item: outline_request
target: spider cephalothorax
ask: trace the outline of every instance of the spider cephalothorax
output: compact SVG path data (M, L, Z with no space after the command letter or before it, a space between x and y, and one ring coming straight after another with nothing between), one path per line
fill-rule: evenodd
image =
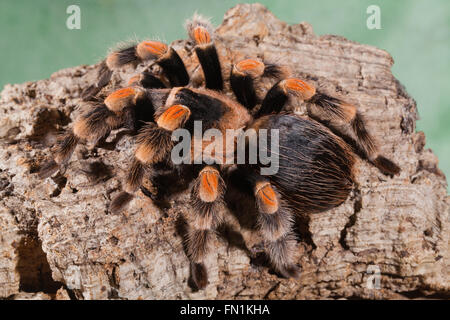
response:
M228 174L239 169L241 186L251 189L258 214L257 223L266 244L267 254L273 267L285 277L297 276L298 270L295 259L296 240L293 234L294 216L320 212L338 206L347 199L354 182L355 150L388 175L397 174L400 170L398 166L378 153L377 145L366 129L363 118L355 106L320 92L312 85L300 79L289 77L289 69L253 58L240 61L230 68L229 80L235 99L223 93L224 81L220 60L213 41L214 35L208 22L196 16L187 26L188 32L195 45L194 50L203 71L205 88L194 88L182 60L174 49L160 42L148 41L111 53L101 65L98 82L87 89L83 95L88 108L59 140L54 149L55 156L41 167L41 177L51 176L63 165L67 163L78 142L84 140L96 142L108 135L114 129L126 127L136 132L136 147L122 191L112 199L110 210L117 212L123 209L139 188L146 194L151 194L143 184L143 177L155 178L154 166L163 163L175 169L180 165L174 163L171 154L175 145L173 134L176 130L184 129L191 134L192 143L200 143L200 152L193 147L188 152L191 160L188 164L197 175L191 185L191 213L187 219L189 228L186 240L187 254L191 262L193 280L198 288L203 288L207 283L206 271L202 263L208 250L209 239L220 224ZM250 129L258 135L263 131L278 131L276 151L270 140L265 147L267 153L278 156L278 169L267 175L260 174L267 164L259 160L255 163L228 163L225 158L230 156L230 151L206 152L212 141L197 141L194 134L196 121L201 122L202 133L209 129L225 134L227 130ZM146 61L159 65L163 73L153 73L148 70L130 79L128 86L111 93L100 103L98 94L109 81L114 70L126 64L136 64ZM294 101L305 106L306 114L301 116L286 111L286 106ZM266 92L257 85L266 78L273 82L271 89ZM251 141L248 136L244 144L246 153L250 153ZM237 141L224 141L224 146L236 147ZM231 148L231 158L236 159L236 148ZM256 152L261 151L262 145L257 145Z

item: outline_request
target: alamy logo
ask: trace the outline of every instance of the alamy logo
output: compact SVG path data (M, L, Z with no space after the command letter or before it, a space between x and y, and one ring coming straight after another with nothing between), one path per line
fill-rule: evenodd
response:
M261 164L260 175L273 175L277 173L279 168L279 129L273 129L269 130L265 129L249 129L245 130L241 129L236 130L232 129L227 129L225 135L219 130L214 128L205 130L203 134L202 121L194 121L194 134L193 138L188 130L183 128L174 130L172 134L172 140L178 142L173 148L171 154L171 159L174 164L200 164L204 163L209 164Z
M66 12L66 13L71 15L66 19L66 27L71 30L77 29L77 30L81 29L81 10L79 6L77 5L71 5L67 7Z
M366 23L366 25L369 30L377 29L377 30L381 29L381 10L379 6L375 5L371 5L367 7L366 13L371 15L367 18Z
M367 268L366 274L368 274L369 275L366 282L366 287L369 289L381 289L381 272L380 268L376 265L369 265Z

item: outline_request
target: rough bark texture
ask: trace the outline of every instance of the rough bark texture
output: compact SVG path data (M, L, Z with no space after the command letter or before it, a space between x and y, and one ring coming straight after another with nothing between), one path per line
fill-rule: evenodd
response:
M118 142L114 150L81 144L78 148L65 172L54 178L40 181L34 173L54 142L56 131L71 125L77 114L75 108L80 102L80 91L95 81L97 66L82 66L59 71L49 79L17 85L7 85L1 94L0 161L0 297L26 299L111 299L222 299L387 298L449 297L449 198L446 191L446 178L438 168L438 159L425 145L424 133L415 131L417 112L415 103L391 73L392 58L386 51L352 42L337 36L315 36L309 23L290 25L278 20L263 5L237 5L226 13L223 23L216 31L218 49L224 67L243 57L260 57L265 60L289 64L295 76L308 79L332 95L339 95L359 105L371 131L381 143L383 153L398 163L402 169L401 175L390 179L363 160L358 162L357 184L350 198L337 209L310 217L309 225L299 223L299 234L304 240L298 244L302 274L298 280L282 279L256 260L251 260L242 248L242 238L249 249L258 248L261 240L248 224L240 227L236 215L229 214L228 228L215 240L213 252L206 262L209 273L209 284L204 291L193 291L189 285L189 264L182 244L183 214L187 209L188 191L175 194L164 208L157 207L141 193L123 215L112 215L107 209L112 195L118 192L133 149L133 138L115 131L108 140ZM174 44L191 72L202 79L191 43L177 40ZM120 86L137 72L130 67L114 75L113 85ZM380 289L370 289L367 285L376 267L380 269ZM94 166L96 175L89 173Z

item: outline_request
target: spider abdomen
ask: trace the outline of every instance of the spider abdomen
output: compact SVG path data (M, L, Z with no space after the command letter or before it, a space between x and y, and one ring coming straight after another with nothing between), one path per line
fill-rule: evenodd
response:
M277 188L283 199L287 200L291 207L296 211L307 213L315 213L330 209L339 205L346 200L353 186L353 167L355 160L354 154L345 142L322 125L314 121L293 115L282 114L267 116L259 119L255 124L257 129L279 129L279 158L278 171L274 174L267 177ZM271 144L269 140L268 147L269 154L271 151Z

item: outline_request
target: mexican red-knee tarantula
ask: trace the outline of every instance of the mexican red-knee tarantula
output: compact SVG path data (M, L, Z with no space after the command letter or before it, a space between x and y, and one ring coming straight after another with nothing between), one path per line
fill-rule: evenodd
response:
M242 185L248 186L254 196L258 227L265 241L267 255L274 269L284 277L295 277L299 272L294 258L296 241L293 232L293 223L295 215L321 212L337 206L346 201L354 182L355 150L386 174L391 175L398 174L401 168L380 154L374 140L366 130L363 118L355 106L317 91L315 87L300 79L287 77L288 72L286 68L250 57L232 66L229 80L236 100L222 92L224 84L220 59L214 44L214 36L210 24L199 16L187 23L188 34L195 45L194 50L203 71L205 88L195 88L181 58L173 48L156 41L146 41L112 53L102 62L98 81L83 93L90 107L58 141L54 148L54 158L43 165L39 174L44 178L52 175L68 162L78 142L84 140L96 142L108 135L112 130L124 127L136 131L136 149L122 190L111 202L110 211L123 210L138 189L149 195L143 184L145 176L153 179L156 165L165 163L178 170L181 165L172 163L170 155L174 146L171 133L182 127L190 132L193 140L194 122L201 121L203 132L212 128L224 133L228 129L254 129L257 134L263 129L279 129L279 171L271 175L262 175L260 170L266 165L259 161L255 164L227 164L225 160L226 153L206 154L205 150L211 141L201 141L200 155L192 147L190 166L197 176L191 184L191 204L186 241L187 254L191 262L191 275L197 288L203 288L207 283L207 274L202 262L207 254L209 241L220 223L228 174L234 170L239 170ZM111 92L101 104L95 96L109 81L114 70L128 64L136 65L147 60L156 63L163 72L158 74L146 71L130 79L128 87ZM306 108L306 115L300 116L284 110L290 102L298 102ZM264 97L257 83L268 79L274 83ZM266 151L277 153L270 143ZM247 153L250 142L247 138Z

